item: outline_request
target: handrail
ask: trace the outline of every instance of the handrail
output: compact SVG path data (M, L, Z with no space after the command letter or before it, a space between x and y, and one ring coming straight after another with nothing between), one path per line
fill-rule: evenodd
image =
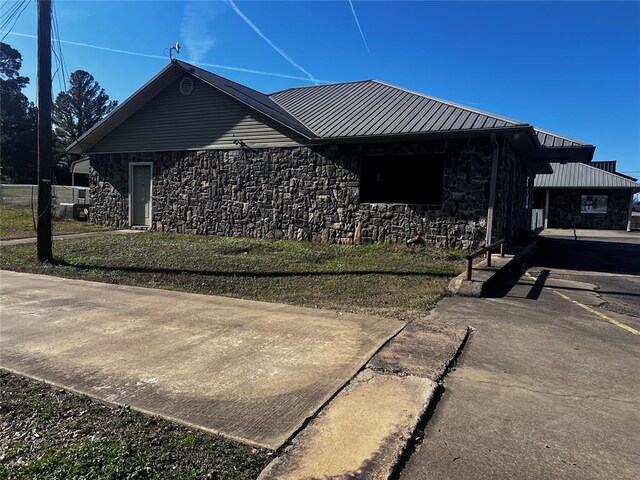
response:
M472 278L472 273L473 259L487 253L487 266L491 267L491 251L499 246L499 252L501 257L504 257L504 250L505 240L501 239L467 256L466 257L466 279L470 281Z

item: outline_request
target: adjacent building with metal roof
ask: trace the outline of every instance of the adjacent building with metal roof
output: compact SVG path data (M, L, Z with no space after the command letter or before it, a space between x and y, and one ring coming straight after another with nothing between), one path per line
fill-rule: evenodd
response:
M571 163L551 163L552 174L537 174L534 181L536 207L542 208L546 228L582 228L631 229L632 202L634 193L640 191L640 183L631 177L615 173L615 161L586 163L577 162Z
M534 183L535 188L551 189L560 188L573 188L580 189L584 188L629 189L636 189L640 190L640 184L628 177L617 174L591 165L578 162L564 164L556 163L550 163L553 170L553 174L540 174L536 175Z

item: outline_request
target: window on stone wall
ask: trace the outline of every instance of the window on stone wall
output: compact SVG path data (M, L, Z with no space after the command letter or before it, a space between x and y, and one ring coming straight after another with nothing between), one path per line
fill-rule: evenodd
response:
M429 204L438 205L442 204L444 165L444 155L386 155L382 156L363 156L362 161L360 187L360 201L366 203L386 203Z

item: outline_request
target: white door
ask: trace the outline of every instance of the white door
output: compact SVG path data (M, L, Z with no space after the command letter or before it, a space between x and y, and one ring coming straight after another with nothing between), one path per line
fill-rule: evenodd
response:
M132 165L132 172L133 177L132 188L132 226L150 226L151 222L151 165Z

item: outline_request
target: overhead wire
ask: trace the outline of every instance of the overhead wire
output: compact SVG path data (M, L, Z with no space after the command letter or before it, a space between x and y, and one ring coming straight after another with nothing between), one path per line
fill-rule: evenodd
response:
M57 56L60 63L60 66L62 82L61 90L67 91L66 79L68 75L68 71L64 57L62 47L62 43L60 40L59 26L56 8L56 2L52 0L52 24L53 42L52 48L57 48Z
M13 17L25 2L21 1L16 1L8 10L4 12L0 12L0 27L5 28L11 21L15 17Z
M21 0L18 7L11 12L5 19L1 24L0 29L5 33L0 40L3 43L7 35L12 31L21 15L30 3L30 0ZM7 27L11 22L11 25L8 29Z
M8 11L2 12L2 8L0 6L0 27L4 28L10 21L12 17L20 7L22 2L16 0L8 9Z

